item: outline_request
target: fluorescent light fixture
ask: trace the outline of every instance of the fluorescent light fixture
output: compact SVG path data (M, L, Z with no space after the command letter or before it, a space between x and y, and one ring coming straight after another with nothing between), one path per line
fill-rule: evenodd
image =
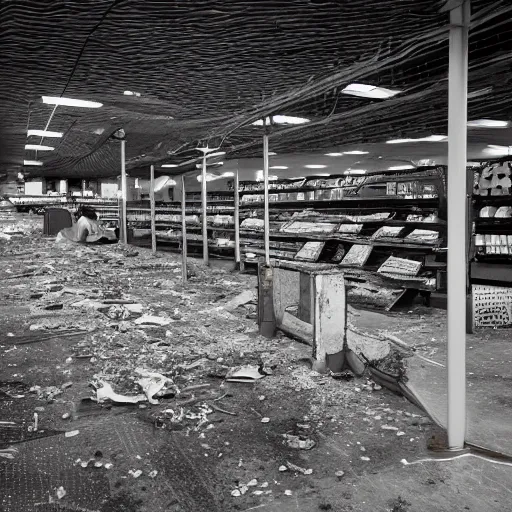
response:
M274 152L269 152L268 155L271 156L275 156L278 154Z
M495 156L508 155L509 155L512 149L512 147L510 146L489 145L482 151L486 154Z
M364 84L353 83L349 85L342 90L342 93L355 96L367 98L380 99L387 99L392 97L401 92L402 91L396 90L392 90L375 86Z
M331 175L327 173L316 173L312 176L324 177L328 177Z
M325 156L338 157L343 155L345 153L341 153L333 152L334 153L329 153L325 154Z
M141 95L141 93L125 90L123 93L124 95L129 96L133 96L140 97Z
M224 151L219 151L221 152L217 152L211 153L206 155L207 158L218 156L224 155L227 153Z
M210 173L206 173L206 181L208 182L216 180L220 178L218 175L215 175ZM199 174L197 177L197 181L202 182L202 174Z
M506 128L509 126L509 122L505 121L488 119L480 119L476 120L468 121L467 126L471 128Z
M206 181L208 182L217 180L234 176L234 173L230 172L227 172L220 175L212 173L206 173ZM202 182L202 173L197 176L197 181Z
M304 124L310 122L310 120L305 118L291 116L281 115L272 116L272 122L276 124L289 124L293 125ZM253 125L258 126L263 126L263 118L252 123ZM266 125L270 125L271 121L269 117L265 118Z
M309 164L311 165L307 165L303 166L306 168L313 169L322 169L327 167L327 165L315 164Z
M200 151L206 154L208 153L218 151L216 150L220 149L219 147L213 148L211 148L207 146L205 147L197 147L196 150L199 151Z
M270 167L269 168L269 169L282 170L288 169L288 167L286 166L272 166Z
M42 161L32 160L24 160L24 165L27 166L42 166L43 164L43 162Z
M26 144L25 147L25 149L30 150L47 151L51 151L55 149L54 147L42 145L32 144Z
M43 103L56 105L89 108L98 108L103 106L103 104L98 102L83 100L61 97L54 97L42 96Z
M161 167L166 168L175 168L180 166L177 164L164 164L162 165L161 166Z
M367 151L353 150L355 151L348 151L343 153L343 154L348 155L362 155L369 154L369 152Z
M363 169L349 169L344 172L345 175L359 175L366 174L367 171Z
M36 130L32 129L34 130L28 130L27 135L28 136L37 136L49 138L61 138L64 134L60 132L49 131L43 130Z
M293 124L295 125L308 123L310 120L306 118L297 117L282 115L277 115L272 118L274 123L279 124Z
M415 166L411 165L400 165L398 166L393 166L388 168L388 170L395 171L404 170L415 169Z
M419 138L414 138L394 139L386 141L387 144L410 143L423 142L438 142L447 141L448 137L443 135L432 135L427 137Z

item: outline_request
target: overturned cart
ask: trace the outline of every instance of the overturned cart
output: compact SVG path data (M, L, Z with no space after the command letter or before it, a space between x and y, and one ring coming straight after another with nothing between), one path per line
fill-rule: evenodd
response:
M390 350L388 341L358 331L350 321L350 309L347 305L346 288L343 271L339 267L332 265L324 265L276 260L271 267L261 265L259 269L259 322L261 334L272 337L277 329L312 346L313 367L320 371L328 369L333 375L339 375L348 370L359 376L363 374L366 362L378 361L386 357Z

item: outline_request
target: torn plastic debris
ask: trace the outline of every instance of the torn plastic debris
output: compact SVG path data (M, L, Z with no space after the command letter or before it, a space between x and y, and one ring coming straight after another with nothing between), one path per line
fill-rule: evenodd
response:
M98 379L92 382L92 384L96 390L96 402L101 403L108 399L118 403L138 403L142 401L146 401L147 399L146 395L142 395L128 396L115 393L110 383Z
M16 448L7 448L5 449L1 449L0 452L0 457L8 459L14 459L16 453L17 455L18 451Z
M175 321L174 320L157 316L147 315L143 315L133 322L137 325L147 325L166 326Z
M305 475L309 475L313 473L313 470L311 469L301 468L303 467L298 466L287 461L286 464L287 467L292 471L298 472Z
M252 382L260 379L266 376L263 372L262 374L258 366L244 366L242 367L237 367L230 369L226 375L225 380L231 382Z
M142 388L149 402L154 405L160 403L153 398L158 393L162 391L167 384L175 385L172 380L158 373L150 372L140 368L139 368L134 371L142 377L137 382ZM176 388L176 394L179 394L179 390Z
M281 435L285 438L285 444L294 449L310 450L316 445L315 441L309 438L288 434Z

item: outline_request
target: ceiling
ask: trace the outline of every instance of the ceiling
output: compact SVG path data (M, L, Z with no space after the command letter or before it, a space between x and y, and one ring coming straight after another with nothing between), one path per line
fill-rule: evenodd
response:
M310 118L309 124L272 130L270 148L279 154L296 154L302 160L343 147L372 146L370 161L375 162L381 152L391 159L408 160L404 146L381 144L390 138L422 136L447 133L448 14L440 11L440 0L166 0L18 0L0 3L0 170L20 170L25 159L42 159L43 167L23 167L24 171L44 176L79 177L114 176L120 173L120 143L110 136L119 128L125 129L127 168L134 175L147 172L149 164L155 164L158 172L180 173L194 168L198 145L222 146L227 162L261 155L261 129L250 124L268 114L287 114ZM510 95L512 44L512 4L506 0L474 0L470 35L469 118L512 119ZM341 90L353 81L401 90L400 94L384 101L341 95ZM40 136L27 139L27 129L45 129L64 132L62 139L45 139L42 143L56 146L54 151L37 153L24 149L25 143L41 144ZM507 130L471 130L470 144L509 144L511 132ZM43 105L42 95L69 97L102 102L98 109ZM414 154L446 153L446 144L432 144L426 152L424 142ZM161 169L161 163L189 163L175 169ZM141 94L124 96L126 90Z

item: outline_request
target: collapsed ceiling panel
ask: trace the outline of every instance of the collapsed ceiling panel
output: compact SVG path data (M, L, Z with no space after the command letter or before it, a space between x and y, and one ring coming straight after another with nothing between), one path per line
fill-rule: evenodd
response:
M448 43L448 15L439 12L439 0L361 0L357 1L275 0L152 1L148 0L27 0L0 3L0 70L0 166L22 166L25 159L40 160L44 165L23 170L50 176L89 176L116 175L119 171L119 143L110 137L119 128L125 129L128 170L166 162L190 162L194 146L209 140L210 147L222 143L228 158L261 154L261 130L250 123L269 114L283 113L311 119L307 125L277 129L271 138L272 148L280 152L313 151L345 143L380 142L390 137L446 132ZM507 1L474 1L470 56L470 90L485 92L469 101L470 116L511 118L512 112L508 98L512 45L510 36L512 7ZM401 91L387 100L347 95L342 90L354 82ZM40 98L46 94L101 102L103 107L90 109L44 104ZM62 138L27 137L27 129L47 129L64 133ZM24 149L26 143L55 146L55 151L36 152ZM178 171L195 168L193 162Z

